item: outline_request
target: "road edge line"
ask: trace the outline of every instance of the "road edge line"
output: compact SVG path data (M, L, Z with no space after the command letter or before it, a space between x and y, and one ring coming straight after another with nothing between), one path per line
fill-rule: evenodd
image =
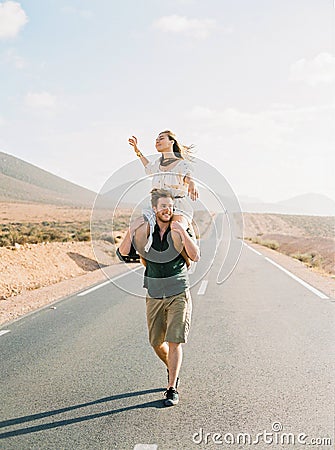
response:
M0 330L0 336L4 335L10 332L12 330Z
M141 266L129 272L130 271L128 271L119 275L100 284L86 290L77 294L77 298L78 297L84 296L94 291L103 287L112 282L117 280L130 273L138 271L138 270L144 268Z
M296 281L312 292L318 296L323 299L329 299L329 297L303 280L292 273L280 265L269 258L268 257L264 257L266 260L281 270Z

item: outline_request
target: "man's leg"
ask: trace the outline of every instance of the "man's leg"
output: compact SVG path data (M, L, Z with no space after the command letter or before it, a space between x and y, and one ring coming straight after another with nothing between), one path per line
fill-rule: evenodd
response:
M168 345L169 350L168 351L168 365L169 375L169 381L167 389L171 387L175 388L176 386L177 380L179 373L181 367L183 354L182 349L182 344L169 342Z
M147 294L146 301L146 309L147 321L149 336L149 340L151 345L153 349L157 355L168 368L168 360L169 346L165 341L166 325L165 302L163 299L158 299L152 298Z
M165 342L163 342L163 343L157 346L154 346L153 348L158 357L163 361L167 368L168 368L168 363L169 345Z

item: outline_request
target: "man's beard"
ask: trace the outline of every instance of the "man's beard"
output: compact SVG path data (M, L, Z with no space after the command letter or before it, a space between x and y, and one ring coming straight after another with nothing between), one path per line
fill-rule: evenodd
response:
M161 221L167 223L165 222L170 222L172 217L172 215L168 215L168 217L163 217L166 215L162 216L164 215L157 215L157 218Z

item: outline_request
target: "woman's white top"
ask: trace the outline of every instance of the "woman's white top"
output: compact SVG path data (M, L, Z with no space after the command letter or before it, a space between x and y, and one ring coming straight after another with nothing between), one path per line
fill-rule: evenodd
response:
M188 186L184 180L185 176L190 175L192 171L192 167L190 162L182 159L176 163L173 167L165 170L162 170L160 166L160 158L156 160L147 164L145 171L147 175L153 175L152 180L152 188L163 189L170 190L173 196L186 196L188 192Z
M147 175L152 175L152 189L164 189L170 191L175 199L174 203L175 207L175 214L180 214L185 215L192 220L193 214L193 210L188 197L188 185L184 180L185 176L190 176L193 170L191 164L189 161L182 159L175 164L172 168L166 168L163 171L160 166L161 157L156 160L148 163L145 167L145 171Z

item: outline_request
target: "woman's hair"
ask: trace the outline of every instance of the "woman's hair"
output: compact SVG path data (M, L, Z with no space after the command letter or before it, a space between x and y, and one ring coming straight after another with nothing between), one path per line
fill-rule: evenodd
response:
M194 147L194 145L187 146L180 144L177 140L176 136L173 132L169 130L166 130L159 133L160 134L167 134L170 141L174 141L173 147L173 151L176 157L182 159L187 159L191 160L192 158L192 150Z
M157 207L158 199L163 197L164 198L172 198L170 199L174 200L174 198L171 192L163 189L152 189L151 192L151 201L152 207Z

